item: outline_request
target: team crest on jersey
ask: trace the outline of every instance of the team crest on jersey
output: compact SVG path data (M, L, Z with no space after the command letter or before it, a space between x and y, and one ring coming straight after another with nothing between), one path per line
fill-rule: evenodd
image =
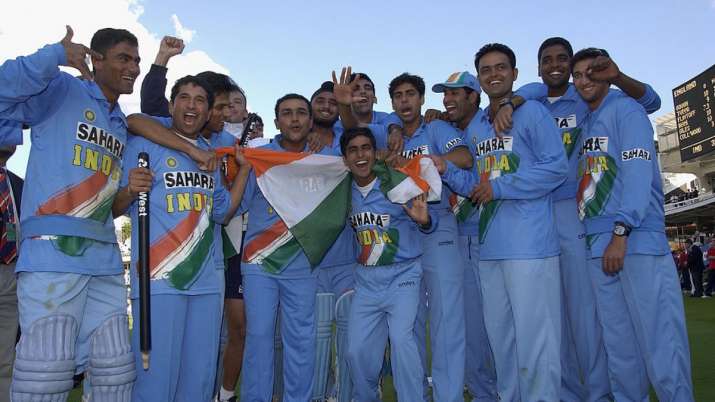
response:
M175 158L171 157L170 157L166 159L166 163L167 167L172 168L178 167L177 166L178 164Z
M580 155L592 152L608 152L608 147L609 137L589 137L584 140L580 153Z
M576 115L575 114L571 114L571 115L563 117L554 117L556 125L560 129L575 128L577 125Z
M96 116L95 112L90 109L85 109L84 113L84 117L87 121L92 122L94 122L96 118Z
M270 206L268 206L267 211L269 215L272 215L274 212L273 208Z

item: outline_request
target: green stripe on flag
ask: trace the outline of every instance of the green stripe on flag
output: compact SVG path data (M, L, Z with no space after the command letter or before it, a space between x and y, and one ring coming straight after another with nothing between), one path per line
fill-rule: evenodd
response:
M238 254L238 252L233 246L233 244L227 232L225 227L222 227L221 230L222 241L223 247L223 251L224 259L228 259Z
M187 290L195 281L198 277L207 257L214 239L213 233L214 223L210 222L208 226L201 235L201 238L188 256L172 270L168 274L168 282L174 287L181 290Z
M289 230L303 249L312 267L316 267L320 263L327 252L344 229L349 211L351 207L351 190L352 176L348 173L325 199L309 214Z
M458 202L456 217L458 222L466 222L475 212L477 208L475 203L471 202L471 199L466 198Z
M295 237L292 237L289 241L278 248L268 256L262 260L261 265L264 271L273 274L278 274L284 270L286 266L290 263L301 250L301 246Z
M380 190L386 195L396 186L408 177L407 175L397 170L388 167L384 161L380 160L376 160L372 170L380 180Z

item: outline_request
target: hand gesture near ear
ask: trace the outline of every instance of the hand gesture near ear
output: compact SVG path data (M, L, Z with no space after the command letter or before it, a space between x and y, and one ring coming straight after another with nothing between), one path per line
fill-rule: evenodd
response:
M66 27L66 35L60 42L65 49L66 61L65 66L73 67L80 71L82 77L86 80L93 80L93 75L87 63L87 56L91 56L100 61L103 57L100 53L96 52L81 44L72 43L73 31L72 29L68 24Z

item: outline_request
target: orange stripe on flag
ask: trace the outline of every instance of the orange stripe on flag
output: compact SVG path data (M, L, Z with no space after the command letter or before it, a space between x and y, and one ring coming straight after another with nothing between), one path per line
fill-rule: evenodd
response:
M152 245L150 251L150 272L154 275L157 266L161 263L185 241L186 241L196 227L200 218L200 212L192 210L185 219L180 222L170 231Z
M67 214L74 209L94 196L101 191L108 181L108 177L100 171L98 171L83 181L59 193L51 198L38 208L37 215L58 214Z
M268 170L273 167L281 165L286 165L309 156L309 153L281 152L257 148L250 149L244 149L244 155L253 167L257 178L259 177Z
M421 171L420 160L423 156L419 155L417 157L410 159L408 163L404 166L396 169L399 171L409 176L422 191L423 192L427 192L429 189L429 185L420 175Z
M248 262L254 257L256 253L262 250L288 231L287 225L280 219L279 220L245 245L243 255L243 261Z

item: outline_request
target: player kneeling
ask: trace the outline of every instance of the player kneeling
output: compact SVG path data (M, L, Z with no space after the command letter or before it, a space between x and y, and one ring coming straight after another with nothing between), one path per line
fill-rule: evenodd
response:
M424 194L415 198L405 206L391 202L383 192L380 180L373 171L376 143L372 132L365 127L346 130L341 139L341 149L346 164L353 174L352 203L350 222L356 234L359 248L358 259L359 264L355 273L355 290L349 316L348 345L348 359L355 391L354 398L357 402L378 400L378 380L388 335L391 340L391 353L393 365L395 386L399 400L416 401L421 399L423 373L413 329L419 301L419 292L422 273L421 260L421 231L427 233L434 231L437 224L437 217L429 212Z

